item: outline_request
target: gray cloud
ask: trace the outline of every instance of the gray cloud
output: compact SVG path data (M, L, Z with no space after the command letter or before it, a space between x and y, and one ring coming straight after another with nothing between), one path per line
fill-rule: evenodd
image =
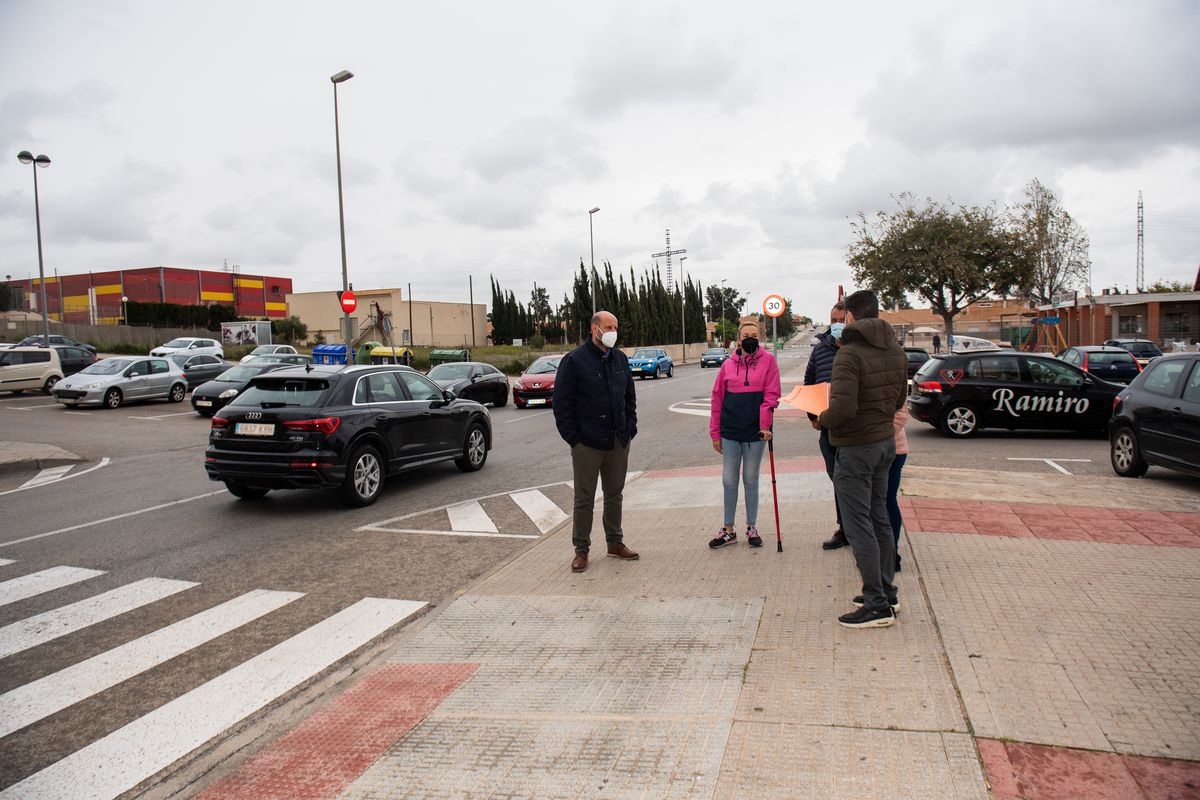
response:
M65 119L73 126L95 124L112 101L115 94L110 87L98 81L89 80L77 83L62 91L49 91L38 89L17 89L0 96L0 151L28 149L37 154L42 150L35 138L37 130L56 128ZM39 128L40 123L54 123Z

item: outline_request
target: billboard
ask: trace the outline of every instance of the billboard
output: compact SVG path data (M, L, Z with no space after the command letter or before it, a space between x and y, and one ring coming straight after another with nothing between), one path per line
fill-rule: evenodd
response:
M271 326L269 321L228 322L221 324L221 338L223 344L236 346L241 345L254 345L271 343Z

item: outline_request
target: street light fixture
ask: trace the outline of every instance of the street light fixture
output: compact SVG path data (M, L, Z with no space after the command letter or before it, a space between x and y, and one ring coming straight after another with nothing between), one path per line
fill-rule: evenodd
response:
M28 151L21 151L17 156L20 163L32 165L34 181L35 199L35 212L39 268L39 277L41 289L41 312L43 323L45 346L50 347L50 335L49 331L46 287L44 273L43 254L40 223L40 204L38 191L37 172L38 167L44 168L50 166L51 159L42 153L35 157Z
M594 247L593 224L592 219L594 214L600 210L598 206L589 210L589 237L591 256L591 275L590 282L592 286L592 315L594 318L596 311L596 291L597 281L594 257Z
M340 143L340 130L338 110L338 85L352 78L354 74L347 70L343 70L331 76L333 87L335 119L335 145L337 164L338 201L343 291L349 291L346 249L346 242L344 218L344 208ZM345 343L345 363L350 364L351 336L350 315L348 311L343 311L343 335Z
M122 318L124 325L128 326L129 324L127 313L127 307L128 297L124 295L121 297L123 313Z

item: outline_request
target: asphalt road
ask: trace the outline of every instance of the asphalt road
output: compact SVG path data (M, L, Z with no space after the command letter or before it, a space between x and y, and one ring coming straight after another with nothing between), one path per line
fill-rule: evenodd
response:
M0 397L0 439L54 444L85 458L61 480L29 488L35 469L0 474L0 501L3 505L0 559L13 559L19 575L65 566L104 572L74 585L0 605L0 626L14 625L33 616L153 577L197 584L80 630L7 655L0 671L0 693L6 693L255 589L303 593L283 606L0 738L0 788L14 783L365 598L396 598L437 605L543 533L513 495L528 489L561 508L570 508L570 460L548 410L493 409L494 445L483 471L463 475L451 463L390 479L381 500L366 509L346 509L328 492L272 492L262 501L238 501L206 477L202 461L209 423L181 405L158 402L106 410L67 411L42 394ZM911 464L1045 473L1110 474L1105 440L1090 436L985 432L972 440L954 441L915 421L909 428ZM629 459L631 471L720 463L707 437L707 401L715 372L691 365L677 367L673 378L637 382L640 430ZM324 673L323 679L224 735L231 741L251 741L281 728L301 704L380 654L389 641L386 635ZM801 417L778 420L775 458L817 457L816 431ZM494 535L451 535L452 522L446 506L474 501L495 528ZM809 348L800 346L781 352L783 383L799 382ZM201 774L221 750L210 747L177 772Z

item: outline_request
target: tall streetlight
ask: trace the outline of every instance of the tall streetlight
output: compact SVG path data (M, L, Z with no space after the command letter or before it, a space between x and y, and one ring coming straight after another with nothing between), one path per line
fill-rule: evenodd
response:
M48 319L46 286L44 274L43 254L40 224L40 207L37 178L37 167L44 168L50 166L51 159L42 153L35 157L28 151L21 151L17 157L20 163L32 165L34 182L35 198L35 212L37 239L39 267L39 277L41 289L41 310L44 332L44 343L48 348L50 344L50 337Z
M592 286L592 315L594 318L596 311L596 287L597 283L594 256L594 247L593 224L592 219L594 214L600 210L598 206L589 210L589 238L591 254L591 273L590 282Z
M681 362L686 364L686 323L684 277L684 264L683 262L687 260L688 256L681 256L679 268L679 286L681 297Z
M725 284L728 280L723 278L720 282L721 306L721 318L718 324L718 332L721 337L721 346L724 347L724 337L720 334L721 328L725 320L725 316L724 312L725 306Z
M128 297L124 294L121 299L123 312L122 315L122 320L124 325L127 326L129 325L127 313L127 307Z
M340 131L338 111L338 84L346 81L353 77L353 73L347 70L343 70L331 76L333 87L335 119L335 143L337 166L338 200L339 214L343 292L349 291L346 249L341 157L340 150ZM343 311L343 332L345 344L345 363L350 364L351 336L350 315L348 311Z

